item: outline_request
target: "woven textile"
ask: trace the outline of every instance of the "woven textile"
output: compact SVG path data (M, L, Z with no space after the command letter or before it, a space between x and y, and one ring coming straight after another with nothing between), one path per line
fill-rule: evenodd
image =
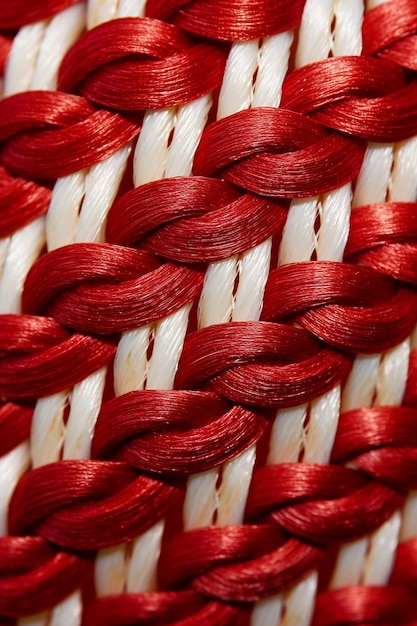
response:
M0 0L0 624L26 626L126 626L130 625L279 626L417 625L417 2L405 0Z

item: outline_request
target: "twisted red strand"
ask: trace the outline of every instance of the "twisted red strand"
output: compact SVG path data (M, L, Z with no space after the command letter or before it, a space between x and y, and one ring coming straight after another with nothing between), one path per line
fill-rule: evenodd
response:
M0 620L46 611L81 585L91 570L91 551L130 540L181 506L187 475L219 466L257 443L262 451L251 482L244 525L201 528L164 536L158 577L164 591L99 598L87 601L84 624L248 625L254 601L284 591L318 567L334 543L356 539L376 529L403 505L406 489L417 489L416 437L417 351L411 353L404 406L355 409L341 415L330 465L284 464L263 467L263 435L268 436L268 407L289 407L313 400L347 378L355 352L379 352L395 346L411 332L417 321L416 203L373 204L353 210L344 264L327 262L294 263L271 271L266 288L261 322L218 324L187 335L173 391L138 390L102 404L92 442L93 461L60 461L28 472L18 483L9 506L9 532L24 535L0 538ZM203 281L203 264L237 255L274 235L274 251L279 243L289 203L269 198L303 198L327 192L355 179L362 165L366 141L398 141L417 134L415 66L417 12L412 0L395 0L366 13L363 30L365 56L328 59L291 72L284 82L281 109L250 109L210 124L204 132L193 164L194 177L152 182L120 196L110 211L107 229L109 244L75 244L43 255L30 271L23 291L24 316L3 315L0 324L0 454L6 454L28 438L34 399L67 389L112 360L116 348L114 342L69 332L113 334L161 319L198 297ZM298 26L305 1L147 0L148 19L117 19L85 33L65 57L60 70L59 89L81 93L31 92L7 98L0 103L0 175L0 236L8 236L46 211L51 192L27 179L55 179L106 158L139 135L141 115L96 109L90 102L122 111L156 109L182 104L217 89L222 82L228 45L217 43L260 38ZM313 625L416 624L417 544L413 538L398 547L390 585L351 587L319 593ZM73 2L13 2L0 2L0 28L11 28L48 17ZM11 42L7 37L0 38L0 75ZM9 400L31 400L26 406Z
M22 477L13 494L9 508L9 529L12 534L23 534L34 527L41 537L68 550L95 550L132 539L152 526L154 520L162 518L173 505L182 491L178 488L135 473L127 464L93 461L64 461L43 466L29 472Z
M177 26L191 33L215 40L234 41L248 40L271 35L293 29L300 23L305 0L256 0L251 2L234 0L148 0L146 7L147 14L158 19L172 19Z
M106 238L111 242L123 245L138 245L170 260L186 263L199 263L220 260L243 252L257 245L274 234L279 235L284 225L287 213L284 205L275 201L263 199L251 194L241 194L236 188L222 180L195 176L164 179L148 183L130 191L115 202L108 216Z
M127 18L108 22L89 31L74 46L63 61L60 72L59 86L60 90L73 90L78 84L80 93L92 102L121 110L137 110L156 109L183 104L213 91L221 85L226 59L225 54L219 49L207 44L194 44L173 26L163 24L155 20L136 18Z
M25 441L29 436L33 411L30 407L10 402L0 405L0 458Z
M390 2L384 3L367 12L364 17L362 28L363 38L363 53L367 55L378 53L384 49L416 33L417 31L417 9L415 3L411 0L391 0Z
M417 408L417 350L414 349L410 354L408 376L407 380L407 384L404 397L404 403L405 405Z
M88 555L81 556L61 551L56 552L40 537L8 537L0 537L0 616L18 617L32 615L52 607L78 588L91 568L92 564Z
M343 349L356 352L379 352L390 348L402 341L413 329L417 322L417 295L413 291L399 288L394 290L394 285L387 277L369 268L327 261L321 262L313 262L288 264L270 272L264 298L263 319L277 321L292 319L328 344Z
M80 0L40 0L35 3L30 0L1 0L0 5L0 28L5 29L15 29L23 25L49 18L54 15L78 2Z
M234 402L266 407L273 406L294 406L323 394L346 376L350 370L351 360L348 355L327 348L315 340L307 331L289 326L264 322L241 322L210 326L190 334L186 338L176 378L177 388L193 387L208 380L216 391Z
M10 399L40 398L67 389L107 364L115 354L116 348L113 343L88 336L76 334L71 335L54 321L46 318L12 315L3 315L0 327L0 395ZM22 385L22 371L25 376L25 384Z
M244 189L264 196L292 198L313 196L339 187L358 176L366 147L362 142L337 133L328 134L325 127L302 115L285 109L263 107L244 110L216 122L207 127L203 134L195 156L193 170L194 174L208 176L216 174Z
M11 235L17 230L28 224L38 217L46 213L48 208L51 196L50 190L44 187L23 179L11 177L4 168L0 166L0 238Z
M203 596L191 590L183 591L161 592L135 594L124 594L99 598L89 604L86 611L85 621L92 626L114 626L121 625L125 626L137 624L169 624L174 619L177 623L191 617L199 620L199 612L206 605ZM225 605L224 609L228 615L232 612ZM221 617L216 613L216 619ZM203 621L198 623L208 623ZM221 621L217 623L225 623Z
M364 57L342 57L320 61L303 67L292 72L284 83L283 89L282 106L313 117L318 122L332 129L372 142L399 141L417 133L416 119L413 113L417 100L417 82L406 83L403 69L386 61Z
M214 394L188 391L160 391L146 390L123 395L103 405L98 418L92 444L92 455L98 457L108 456L114 448L116 458L125 461L134 467L151 473L176 474L188 474L200 472L216 466L236 456L258 440L264 432L266 423L261 415L238 406L231 406Z
M45 311L60 323L81 332L105 334L111 334L135 328L166 316L190 302L201 290L203 279L202 272L170 263L160 265L149 253L103 244L72 244L55 250L42 256L32 268L26 280L23 296L23 305L26 312L39 314Z
M300 464L282 464L274 466L267 466L254 473L247 504L247 514L252 519L267 513L280 527L296 537L300 537L309 542L347 541L372 531L386 521L402 503L402 497L390 488L375 481L368 481L359 471L335 466ZM362 514L366 507L366 517ZM284 483L288 479L288 486Z
M392 624L414 626L417 621L417 602L414 594L400 586L363 586L348 587L320 594L317 599L315 616L313 622L314 626L346 626L352 624L377 624L381 626Z

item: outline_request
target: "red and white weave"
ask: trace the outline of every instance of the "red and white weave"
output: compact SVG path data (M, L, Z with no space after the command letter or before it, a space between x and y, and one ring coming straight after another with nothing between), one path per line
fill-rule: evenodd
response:
M417 626L417 16L414 0L0 0L0 624L24 626L350 626Z

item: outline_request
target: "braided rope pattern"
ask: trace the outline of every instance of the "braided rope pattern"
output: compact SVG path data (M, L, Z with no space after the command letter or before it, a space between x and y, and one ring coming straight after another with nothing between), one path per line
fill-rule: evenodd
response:
M345 626L349 624L417 625L417 152L416 7L412 0L391 0L360 7L356 26L341 12L343 3L329 1L318 16L316 0L167 0L100 2L0 0L0 359L0 623L23 625L29 616L37 626L123 626L138 624L289 626ZM307 40L312 15L328 24L328 42Z

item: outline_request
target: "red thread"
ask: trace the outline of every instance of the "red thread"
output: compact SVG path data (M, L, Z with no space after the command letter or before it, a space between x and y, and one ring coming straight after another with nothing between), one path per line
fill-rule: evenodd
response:
M354 470L337 466L300 463L265 466L256 470L253 476L245 513L250 520L266 514L281 506L311 500L329 500L344 497L366 485L368 481L364 475Z
M68 339L68 332L53 320L49 318L43 318L26 315L21 315L5 314L1 316L0 335L0 355L3 356L7 355L32 354L52 347Z
M322 110L318 111L314 114L314 119L326 126L342 132L354 135L355 137L375 142L394 142L409 138L417 133L417 123L414 113L417 102L417 84L415 81L396 93L379 98L367 99L352 99L347 102L331 105Z
M14 29L27 24L49 18L55 14L77 3L80 0L40 0L34 3L32 0L2 0L0 3L0 28L7 29Z
M13 494L9 507L9 529L12 534L21 534L35 526L38 534L48 540L70 550L94 550L129 540L143 532L164 516L176 501L181 493L180 489L137 474L127 464L93 461L64 461L50 464L31 471L23 476Z
M350 98L378 98L397 91L406 86L405 73L393 63L379 59L356 56L341 56L327 59L308 64L297 69L288 74L284 80L281 105L286 108L303 113L314 111Z
M200 271L168 263L158 267L151 254L105 244L74 244L60 248L42 256L30 271L25 284L23 296L23 307L26 312L39 313L45 310L61 324L83 332L110 334L132 329L164 317L177 310L194 298L202 288L203 276Z
M169 623L174 619L178 622L196 614L205 604L203 596L191 590L173 592L157 592L130 594L121 594L103 597L92 601L86 608L85 617L85 623L91 626L113 626L143 624L156 624Z
M389 519L393 514L403 503L403 498L390 488L376 482L371 482L362 488L343 498L336 500L327 500L301 503L285 507L273 513L272 518L284 529L292 535L300 537L313 542L348 541L358 538L376 529Z
M173 540L165 547L159 563L159 575L162 588L176 587L187 584L192 579L217 566L255 558L268 554L284 544L286 539L276 525L263 525L244 525L203 528L177 534Z
M250 626L250 611L247 607L240 605L230 605L205 599L200 593L188 591L127 594L122 594L100 598L88 604L84 615L87 626L122 626L144 624L151 626L193 626L197 624L205 626Z
M357 176L361 168L365 147L364 143L336 133L329 134L324 127L302 115L283 109L263 107L244 110L211 124L204 132L195 156L193 170L196 175L208 175L219 174L228 181L247 190L261 195L286 198L314 196L341 186Z
M161 19L173 19L175 24L186 31L208 38L229 41L238 41L254 39L290 30L299 25L305 0L254 0L250 1L228 0L167 0L148 0L146 7L147 15Z
M59 89L71 90L80 83L79 92L89 100L102 105L122 110L140 110L164 108L186 103L214 90L221 85L226 59L222 51L206 44L193 45L174 26L162 24L156 20L135 18L108 21L85 34L64 59L60 73Z
M335 346L357 352L372 353L384 351L392 347L406 338L415 326L417 319L417 294L409 290L400 289L394 297L386 303L362 309L358 307L346 307L341 316L340 308L336 305L331 305L317 311L311 310L297 317L297 321L302 319L303 326L319 338Z
M0 570L2 575L0 582L0 616L19 617L32 615L51 608L78 588L91 567L91 563L88 557L60 552L55 553L40 537L5 537L0 539Z
M408 586L415 590L417 587L417 538L416 537L400 543L397 547L393 569L391 577L391 582Z
M406 407L385 406L387 407L372 407L356 409L342 414L339 419L338 428L332 452L332 461L337 462L346 462L356 454L360 454L382 446L403 446L408 445L417 446L417 410Z
M0 34L0 77L4 77L4 72L7 59L12 44L12 40Z
M414 242L409 244L407 243L389 244L365 251L354 257L355 262L364 263L376 269L380 272L390 275L400 281L417 284L417 246Z
M85 281L91 284L104 279L110 283L114 283L131 280L142 274L153 271L159 267L157 259L147 252L103 244L93 243L84 243L64 246L40 257L30 270L25 283L23 294L23 309L33 312L39 312L45 309L50 301L67 288L79 284Z
M409 367L406 390L404 397L404 405L411 406L417 408L417 351L415 348L410 355L409 363Z
M192 580L191 587L202 593L224 601L235 602L252 602L279 592L287 588L318 566L322 555L318 548L300 543L298 540L291 538L280 547L266 555L236 564L218 566Z
M63 59L59 72L59 89L63 91L74 91L78 84L104 64L132 55L142 55L144 59L162 59L169 54L173 54L191 46L191 42L182 32L174 26L156 20L135 18L123 18L109 21L99 25L88 31L76 42Z
M159 391L147 390L125 394L103 405L96 424L91 453L98 457L108 454L114 449L117 459L123 460L135 467L151 473L177 474L184 475L203 471L229 460L245 450L260 438L267 424L260 415L238 406L232 407L215 395L208 393L184 391Z
M10 399L36 398L49 395L69 388L109 362L116 350L115 346L109 342L82 335L69 335L57 324L51 320L27 316L3 315L0 327L0 395ZM55 334L48 338L44 335L51 329ZM22 384L22 372L24 372L24 384Z
M9 537L0 537L0 569L1 575L20 574L25 572L29 569L38 567L46 563L55 554L53 549L40 537Z
M274 323L260 322L238 322L211 326L187 335L176 378L176 387L193 387L209 379L215 390L234 402L259 406L294 406L319 396L344 378L352 365L349 356L324 347L304 330Z
M417 225L415 217L417 207L417 203L398 202L394 203L375 204L358 207L352 212L350 232L345 252L346 260L369 265L377 270L403 282L417 283Z
M320 339L333 346L355 352L379 352L394 346L403 340L413 329L417 321L417 294L410 290L400 289L394 291L392 282L385 276L369 268L327 261L288 264L270 272L264 298L263 319L274 320L293 319Z
M289 74L283 86L282 106L313 117L318 122L332 129L374 142L397 141L410 137L417 133L417 125L414 112L417 101L417 83L406 84L404 72L391 62L363 57L338 57L317 62L303 67Z
M378 56L389 60L407 69L415 71L417 70L417 36L413 34L390 45L389 47L379 51Z
M23 131L46 129L61 129L81 122L93 114L96 110L83 98L58 92L46 91L30 91L16 94L4 99L0 103L0 139L4 141Z
M252 519L269 512L274 521L284 530L297 537L313 542L345 541L359 537L377 528L392 515L402 502L402 497L388 487L367 479L359 471L330 465L286 464L263 467L254 473L247 504L247 515ZM362 514L366 508L366 517Z
M275 233L279 233L283 228L287 212L281 204L249 194L242 195L238 190L224 181L196 176L164 179L143 185L127 193L114 204L108 216L107 237L110 242L125 245L138 245L170 260L187 263L198 263L219 260L241 253L259 244Z
M51 196L51 190L20 178L12 178L4 168L0 167L0 237L5 237L10 235L46 212L48 208Z
M313 626L347 626L357 624L377 624L382 626L394 624L412 626L416 623L417 615L417 605L415 595L405 588L398 586L367 586L363 585L349 587L326 592L319 595L316 602L316 609L313 622Z
M374 408L358 409L345 414L341 415L332 454L332 458L336 461L350 462L377 480L391 486L399 491L415 489L417 485L417 436L416 432L417 420L417 412L413 409L402 407L376 407Z
M369 55L374 54L387 47L417 32L417 8L413 0L392 0L376 7L365 14L362 27L363 41L363 54Z
M355 457L354 462L357 467L379 481L384 483L398 490L415 490L417 487L417 459L416 447L406 446L393 448L383 448L370 451Z
M25 441L29 436L33 410L28 407L9 402L0 406L0 458Z
M92 443L92 454L110 461L61 461L28 472L17 485L9 507L9 531L40 536L0 538L0 615L8 619L47 610L84 583L82 577L91 572L90 551L132 539L182 504L186 476L225 463L260 440L267 426L265 407L288 407L313 400L347 377L355 352L380 352L397 344L411 332L417 322L417 249L416 203L373 204L353 210L345 263L315 262L289 264L271 271L264 298L263 321L220 324L187 335L175 383L176 391L137 390L102 405ZM365 57L330 58L289 73L283 86L282 109L250 109L213 123L205 130L194 161L194 177L151 182L120 197L110 211L107 232L110 242L124 245L78 244L44 254L30 271L23 292L23 311L38 315L2 316L0 327L0 397L30 400L67 389L113 359L115 343L68 332L64 326L86 333L116 333L159 320L197 297L203 282L203 264L239 254L274 235L278 245L288 204L260 197L303 198L327 192L355 179L361 168L366 141L398 141L416 134L417 87L409 70L417 70L417 12L412 0L395 0L366 13L363 32ZM417 351L411 353L404 407L367 407L341 414L330 466L298 463L262 467L262 450L251 484L246 513L250 523L180 532L171 541L164 536L158 579L168 591L119 595L85 602L84 624L152 624L249 626L253 602L285 590L319 566L331 543L356 539L376 529L403 505L406 489L417 489ZM295 28L300 22L305 0L147 0L148 19L117 19L85 33L63 60L59 80L60 89L82 93L86 98L58 92L31 92L6 98L0 105L0 236L8 236L46 211L51 191L24 178L53 179L102 160L139 135L141 115L122 116L105 108L142 111L180 105L221 86L228 46L212 42L252 40ZM399 545L390 585L383 587L359 586L319 594L314 626L417 624L417 541L413 539ZM0 456L28 438L33 406L4 401L0 406ZM47 18L73 2L43 0L32 7L22 0L13 0L1 11L0 28ZM0 37L0 76L11 41ZM88 100L105 107L99 111Z
M24 177L36 179L51 179L67 175L104 159L138 135L140 128L138 124L118 114L103 110L95 110L82 98L56 92L28 92L11 96L0 102L0 138L5 142L0 153L0 161L10 172Z

